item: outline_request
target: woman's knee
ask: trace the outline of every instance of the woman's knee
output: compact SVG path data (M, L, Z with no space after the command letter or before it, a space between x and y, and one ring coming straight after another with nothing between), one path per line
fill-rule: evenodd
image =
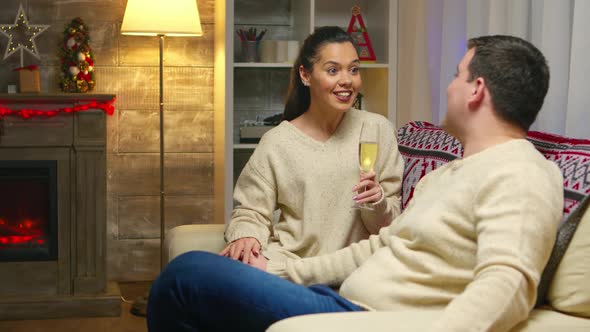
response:
M212 253L201 251L190 251L182 254L174 258L170 263L166 265L164 271L169 270L176 270L185 268L189 266L193 268L198 267L205 267L210 264L221 256Z
M168 263L161 272L152 285L152 290L167 289L174 286L181 286L185 281L192 282L201 275L206 275L206 270L214 268L215 264L215 254L199 251L192 251L181 254Z
M208 270L215 269L219 262L219 259L224 257L211 253L200 251L191 251L182 254L173 259L169 264L165 266L158 279L169 280L173 280L178 283L188 278L192 282L196 281L194 279L202 275L206 275Z

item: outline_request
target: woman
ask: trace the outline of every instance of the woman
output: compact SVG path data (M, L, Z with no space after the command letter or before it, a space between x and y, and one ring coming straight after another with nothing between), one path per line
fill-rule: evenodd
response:
M390 223L400 212L400 195L403 161L398 151L394 127L388 120L377 114L355 110L352 106L361 88L360 62L351 37L339 27L321 27L306 39L292 68L289 92L284 112L284 121L264 135L238 179L234 193L235 207L225 234L228 245L220 254L266 270L266 260L315 256L337 250L367 237ZM379 124L379 153L375 172L359 176L359 136L363 121ZM351 197L358 203L365 203L373 209L353 209ZM276 225L272 223L273 212L280 209L280 216Z

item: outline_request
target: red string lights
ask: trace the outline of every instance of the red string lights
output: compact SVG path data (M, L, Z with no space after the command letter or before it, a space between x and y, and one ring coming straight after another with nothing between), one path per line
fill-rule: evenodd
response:
M51 110L43 109L24 109L14 110L0 106L0 119L6 116L13 115L19 116L24 119L28 119L41 116L46 117L51 117L63 113L73 113L85 111L92 109L99 109L104 111L108 115L112 115L114 112L114 104L116 97L106 102L99 102L94 100L71 107L60 108Z

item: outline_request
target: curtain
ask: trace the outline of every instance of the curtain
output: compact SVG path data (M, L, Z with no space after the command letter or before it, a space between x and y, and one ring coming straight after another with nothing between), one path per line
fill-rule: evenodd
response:
M446 88L450 81L457 65L465 52L467 39L480 35L503 34L518 36L531 42L544 53L549 63L551 74L550 87L543 107L531 129L579 138L590 138L590 90L584 82L584 77L590 77L590 39L584 37L584 32L590 31L590 1L584 0L399 0L398 35L398 89L397 122L398 126L413 120L422 120L440 124L446 112Z

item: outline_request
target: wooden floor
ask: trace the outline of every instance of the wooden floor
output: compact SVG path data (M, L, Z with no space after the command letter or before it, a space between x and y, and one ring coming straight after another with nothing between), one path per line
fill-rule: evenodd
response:
M39 320L0 321L0 332L67 332L71 331L98 332L146 332L147 330L145 319L144 317L135 316L130 313L131 301L138 296L146 295L150 283L142 282L137 283L125 283L119 284L122 296L121 313L121 317L87 318L53 319Z

